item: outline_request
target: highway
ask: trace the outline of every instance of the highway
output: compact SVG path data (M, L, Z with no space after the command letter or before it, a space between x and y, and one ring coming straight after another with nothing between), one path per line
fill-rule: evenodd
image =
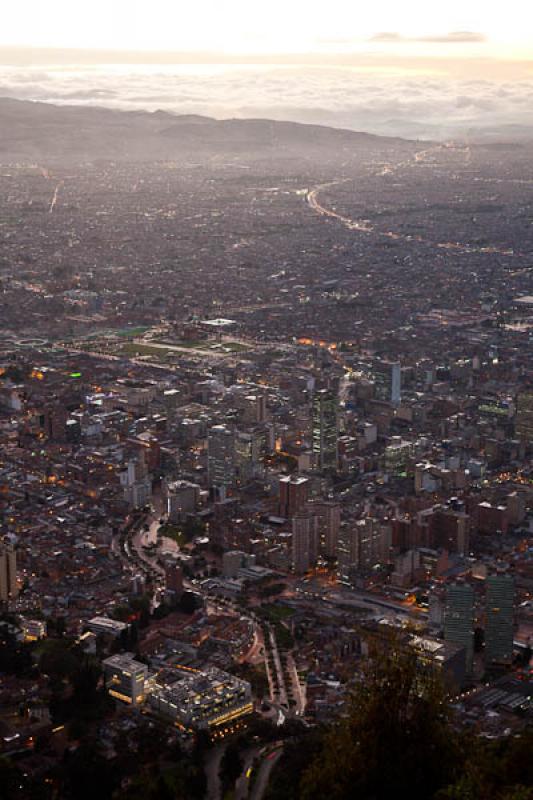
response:
M520 257L525 255L508 248L501 248L494 246L478 246L461 242L434 242L421 235L404 234L393 231L380 231L369 220L355 219L340 214L334 209L323 205L319 199L319 194L322 190L343 184L351 179L344 178L319 185L309 190L305 196L306 201L310 208L318 214L339 221L348 229L389 239L421 243L433 247L468 254L476 253L488 255L500 255ZM376 177L388 174L392 174L402 167L424 164L430 155L444 148L444 144L420 151L414 155L413 159L393 165L385 165L380 172L376 173ZM469 147L464 147L465 152L469 154Z
M61 182L56 185L50 204L49 209L49 213L52 214L56 206L58 199L59 190L62 184L62 182Z

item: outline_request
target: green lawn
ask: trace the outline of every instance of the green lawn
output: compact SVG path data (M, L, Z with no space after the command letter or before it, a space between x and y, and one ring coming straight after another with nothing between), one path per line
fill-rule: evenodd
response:
M150 329L148 326L137 326L139 327L125 328L115 332L117 335L123 337L128 337L132 336L137 337L143 335L146 331Z
M161 347L154 347L150 345L138 344L132 342L124 345L120 349L119 354L129 356L140 356L149 355L158 356L162 358L168 355L170 351L169 349Z
M158 534L173 539L177 543L180 548L186 544L186 539L182 531L177 526L167 523L159 527Z
M290 607L283 605L268 604L268 605L261 606L261 612L272 622L278 622L289 618L294 615L295 611Z
M173 347L177 347L185 349L204 349L208 348L210 344L208 340L181 340L179 341L161 340L161 344L165 345L169 345Z
M182 340L176 341L162 340L160 344L169 345L178 348L188 349L209 350L223 351L226 350L233 352L242 352L250 350L248 346L238 342L220 342L210 339L203 340Z

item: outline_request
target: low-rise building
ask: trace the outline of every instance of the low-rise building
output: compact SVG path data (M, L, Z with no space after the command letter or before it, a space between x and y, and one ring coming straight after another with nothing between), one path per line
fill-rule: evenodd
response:
M131 653L114 655L103 661L104 677L105 685L110 695L114 698L133 705L138 705L144 702L145 696L145 686L148 670L145 664L135 660Z
M226 730L253 711L250 684L212 666L204 671L191 670L187 671L175 670L177 679L171 683L167 678L160 682L156 679L155 685L149 696L149 704L156 711L172 719L176 726L187 731L206 730L212 733L217 730Z

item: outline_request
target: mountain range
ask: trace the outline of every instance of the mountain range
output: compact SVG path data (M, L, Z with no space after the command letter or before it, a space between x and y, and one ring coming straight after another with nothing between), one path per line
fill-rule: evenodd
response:
M191 115L181 116L162 111L121 111L95 107L65 106L0 97L0 161L27 160L47 160L67 163L103 159L117 161L190 160L196 157L200 161L216 157L279 158L317 158L338 161L355 150L412 147L414 142L316 125L260 119L232 119L218 120L210 117Z

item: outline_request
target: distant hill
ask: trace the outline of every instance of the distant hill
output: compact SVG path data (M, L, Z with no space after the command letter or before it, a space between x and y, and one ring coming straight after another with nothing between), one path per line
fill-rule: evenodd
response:
M192 115L179 116L160 111L152 113L140 111L129 112L93 107L67 106L0 98L0 161L28 160L62 161L66 163L83 160L107 159L114 160L179 160L196 156L202 160L219 156L241 156L246 158L285 157L318 158L328 161L337 161L355 150L412 149L413 142L315 125L254 119L217 120L207 117Z

